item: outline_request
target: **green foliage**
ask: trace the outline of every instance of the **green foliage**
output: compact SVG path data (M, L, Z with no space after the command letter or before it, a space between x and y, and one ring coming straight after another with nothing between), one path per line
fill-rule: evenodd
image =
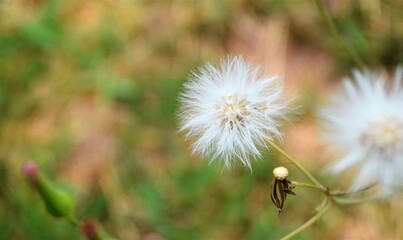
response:
M109 203L107 198L101 189L97 189L92 192L90 197L83 200L81 205L77 207L77 211L80 211L77 215L81 218L88 218L97 219L101 221L106 220L109 216Z

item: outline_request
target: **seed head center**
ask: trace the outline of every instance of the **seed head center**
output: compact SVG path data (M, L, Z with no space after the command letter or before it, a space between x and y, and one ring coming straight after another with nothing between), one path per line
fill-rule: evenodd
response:
M400 149L403 148L403 120L391 117L387 117L379 121L375 121L370 123L367 128L362 137L363 142L372 146L376 149L382 152Z
M228 125L232 131L235 127L243 126L245 122L245 118L249 115L248 106L249 102L246 97L247 96L241 95L231 94L223 97L217 107L219 117L220 117L222 127L223 126Z

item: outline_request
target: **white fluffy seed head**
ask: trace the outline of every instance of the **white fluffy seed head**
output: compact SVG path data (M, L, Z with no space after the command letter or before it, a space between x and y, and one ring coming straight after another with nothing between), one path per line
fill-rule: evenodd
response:
M277 76L265 76L260 73L259 69L252 66L244 61L242 57L227 57L222 60L219 67L215 67L209 64L199 68L198 72L194 72L185 84L183 92L180 96L180 131L186 132L186 136L194 141L192 147L194 152L200 153L206 157L210 157L212 161L220 158L228 168L235 160L239 160L244 166L251 167L250 159L261 156L260 148L267 147L264 139L282 138L279 129L281 123L285 118L285 112L288 102L284 101L284 94L281 79Z
M354 182L351 188L355 190L375 182L380 184L387 192L397 185L401 185L403 177L403 102L402 69L397 69L395 79L389 83L383 78L367 72L363 73L354 71L355 83L348 79L344 80L342 91L334 95L330 106L322 110L324 132L323 137L333 154L339 153L341 157L328 168L335 173L339 173L353 166L358 167Z

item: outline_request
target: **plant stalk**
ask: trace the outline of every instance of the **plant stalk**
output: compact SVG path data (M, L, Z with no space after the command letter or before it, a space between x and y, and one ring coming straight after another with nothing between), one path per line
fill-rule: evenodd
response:
M376 201L381 199L384 197L381 195L376 195L378 196L373 196L361 198L336 198L338 197L333 198L336 203L340 205L351 205L365 203Z
M312 184L305 183L294 181L290 181L290 184L296 186L307 188L317 189L318 190L322 192L323 192L327 189L322 188L322 187Z
M335 23L328 12L326 10L323 4L322 0L315 0L315 3L319 11L321 16L325 21L329 28L333 36L339 44L342 48L343 47L352 60L354 61L358 68L362 69L366 68L364 63L360 58L359 56L340 34L338 31Z
M304 230L309 227L313 224L324 215L324 214L329 208L331 204L330 200L329 202L329 197L326 197L325 199L319 207L316 214L310 219L298 228L284 237L283 236L282 240L286 240L290 239Z
M345 196L354 194L362 192L370 189L376 186L378 184L374 183L372 184L371 184L363 188L359 189L355 191L347 192L337 192L333 191L332 190L331 195L336 197L341 196Z
M300 164L293 158L285 152L272 141L270 139L266 139L266 142L272 147L279 153L283 156L295 166L304 174L319 188L323 190L326 190L326 188L314 177Z

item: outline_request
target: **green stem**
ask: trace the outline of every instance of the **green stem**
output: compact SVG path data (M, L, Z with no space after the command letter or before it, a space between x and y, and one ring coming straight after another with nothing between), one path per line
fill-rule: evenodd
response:
M335 202L339 204L340 205L352 205L356 204L365 203L376 201L382 199L382 196L380 195L376 196L375 196L360 198L336 198L338 197L333 198Z
M314 177L300 164L293 158L289 155L286 153L272 141L268 139L266 139L266 142L272 147L279 153L283 156L294 165L311 180L317 187L323 189L321 190L326 190L326 188Z
M330 15L326 10L322 2L322 0L315 0L315 3L320 13L322 18L324 19L330 30L333 36L338 42L345 50L350 57L355 63L359 68L364 69L365 65L358 55L351 46L347 44L347 42L343 39L338 31L334 22Z
M304 230L309 227L324 215L324 214L329 208L331 204L328 197L325 198L325 199L319 207L316 214L310 219L298 228L281 239L284 240L290 239L293 237Z
M71 217L67 217L67 220L73 225L77 227L79 226L79 223L76 217L74 216L69 216Z
M319 186L312 184L305 183L293 181L290 181L290 184L296 186L308 188L311 188L319 190L322 192L326 190L325 189Z
M343 196L350 195L358 193L371 189L371 188L376 186L378 184L374 183L372 184L371 184L363 188L359 189L355 191L347 192L333 192L335 191L331 192L332 197L333 196Z

